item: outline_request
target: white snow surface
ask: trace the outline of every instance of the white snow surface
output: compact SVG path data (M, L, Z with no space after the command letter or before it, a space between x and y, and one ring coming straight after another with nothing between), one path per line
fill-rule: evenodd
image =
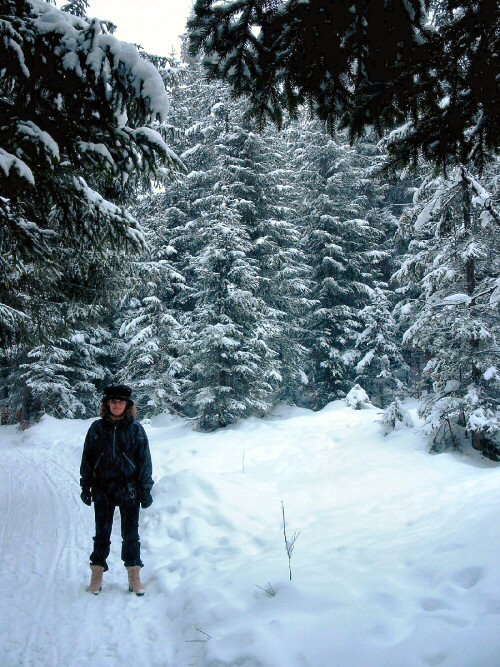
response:
M93 420L58 420L48 417L24 433L11 426L0 427L0 545L4 575L0 600L1 667L37 666L95 667L237 667L497 667L500 663L500 530L500 466L472 454L430 455L419 425L382 436L377 408L355 411L338 400L316 413L297 408L281 408L264 420L253 419L210 434L193 433L189 424L167 414L144 422L151 444L155 481L153 507L141 511L144 599L129 594L120 557L119 517L115 517L109 566L102 593L96 597L84 592L89 578L88 557L92 545L93 511L79 500L79 464L84 436ZM291 560L293 578L290 582L280 514L283 499L289 539L300 531Z

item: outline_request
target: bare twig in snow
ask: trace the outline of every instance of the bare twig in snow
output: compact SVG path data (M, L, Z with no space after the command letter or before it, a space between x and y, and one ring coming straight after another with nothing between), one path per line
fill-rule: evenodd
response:
M195 643L206 642L210 640L211 638L212 637L202 630L198 628L194 628L196 630L202 634L205 635L206 639L202 638L198 639L186 640L185 639L186 643Z
M259 589L263 590L267 595L271 597L275 597L277 594L275 590L269 582L267 588L264 588L258 585L256 585Z
M283 531L285 543L288 558L289 566L289 576L290 582L292 579L291 559L294 549L295 543L300 534L300 531L294 533L292 538L289 540L286 533L286 525L284 505L283 501L281 501L283 521Z

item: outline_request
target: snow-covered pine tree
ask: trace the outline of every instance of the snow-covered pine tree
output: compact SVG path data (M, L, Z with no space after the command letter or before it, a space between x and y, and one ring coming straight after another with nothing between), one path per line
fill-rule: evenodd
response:
M134 266L132 285L125 298L121 301L119 314L120 328L119 332L125 343L125 348L116 377L120 381L130 384L134 387L135 401L142 415L149 416L168 410L176 410L179 403L180 390L178 377L182 371L179 359L179 327L172 304L173 298L184 281L183 277L173 269L170 260L175 251L171 246L165 246L158 243L158 234L161 230L147 232L151 252L149 258L143 258Z
M81 417L95 413L97 397L96 385L100 385L108 376L109 350L112 345L106 330L106 319L112 311L126 283L124 271L128 263L124 256L102 258L94 257L95 262L89 262L89 253L74 258L73 262L68 262L74 254L68 252L68 261L60 270L65 272L61 279L66 281L66 289L71 289L71 298L64 302L32 295L30 304L33 314L24 327L1 351L2 363L5 371L2 378L3 398L0 402L11 420L28 424L45 412L60 416L63 404L69 409L68 416ZM47 372L43 372L41 359Z
M356 336L356 348L361 356L355 367L356 374L355 382L360 384L367 392L372 402L377 406L385 407L403 390L405 374L407 367L400 348L400 341L397 337L396 330L396 323L392 315L392 309L386 292L379 288L375 288L368 304L358 313L364 329Z
M210 233L214 232L213 244L221 244L220 227L213 221L221 218L219 204L225 206L227 220L235 220L236 240L241 234L249 269L257 283L250 288L249 295L260 304L259 327L262 339L273 352L262 365L272 385L272 391L266 398L266 405L279 400L290 400L302 380L304 350L300 340L301 332L296 320L297 314L304 308L305 292L303 257L293 219L294 212L283 147L286 139L258 135L244 116L242 105L228 100L227 90L222 86L205 81L200 64L188 58L189 64L181 73L171 91L173 102L170 121L179 131L173 145L187 166L188 176L170 185L165 192L145 199L141 219L146 227L155 227L155 237L151 244L167 242L174 250L172 265L186 278L184 289L175 293L172 301L184 341L185 358L188 359L194 340L192 329L194 318L199 318L206 280L200 285L199 258L206 255L211 246ZM189 393L184 403L185 413L194 414L191 402L193 394ZM254 384L246 386L250 392ZM262 414L263 405L257 410Z
M125 207L139 184L146 188L152 176L159 177L163 163L169 170L178 162L152 123L165 117L168 103L162 79L153 65L141 59L135 47L123 43L108 33L109 26L95 19L88 21L81 17L85 3L73 15L38 0L18 3L6 0L0 6L0 52L3 66L0 75L0 220L0 262L4 278L0 284L0 336L6 357L26 360L30 349L45 345L59 350L58 337L67 342L86 326L88 314L97 306L96 294L107 289L104 282L111 282L112 255L137 251L144 247L142 231ZM66 304L74 304L79 317L66 318ZM98 266L97 276L89 269Z
M239 129L240 136L234 141L233 152L241 166L233 171L239 175L245 218L252 237L254 249L253 254L259 265L259 295L267 305L272 322L271 330L275 332L274 339L269 337L269 344L276 353L279 373L279 382L275 383L276 389L275 402L294 402L299 398L303 388L307 383L306 369L308 352L305 342L304 319L311 306L310 295L311 290L310 269L306 261L306 254L302 246L302 231L298 214L300 190L296 173L292 165L293 149L288 140L288 133L277 133L272 127L258 134L243 126Z
M308 270L297 224L297 198L296 177L290 165L290 152L285 135L278 135L274 129L258 134L244 114L241 103L219 103L218 112L226 115L227 131L224 135L225 156L228 192L252 243L252 256L257 262L259 281L258 295L267 306L267 343L276 354L274 381L275 393L274 402L293 401L305 380L305 362L307 351L304 345L303 318L310 303L308 297L310 287L307 274Z
M371 181L370 172L381 159L376 155L364 155L362 150L337 141L328 136L319 122L305 121L298 130L302 139L297 145L295 160L304 186L304 196L301 213L307 231L305 245L312 270L314 306L307 325L311 352L310 373L314 405L318 407L345 394L352 384L359 352L356 348L356 337L362 329L361 310L367 304L380 277L380 264L388 258L385 247L383 197Z
M212 103L210 114L195 130L200 141L194 155L197 165L203 160L203 172L197 169L189 173L188 178L192 195L188 219L185 226L187 239L186 278L191 289L192 310L186 312L183 322L185 327L185 364L188 370L184 401L186 413L193 412L201 429L211 429L229 424L241 417L265 414L271 404L274 392L273 383L280 380L274 353L268 342L275 337L271 313L265 303L258 295L260 285L258 262L253 258L252 229L246 216L251 203L241 196L238 168L234 159L234 142L240 138L238 127L230 120L230 110L223 101Z
M21 364L10 379L13 389L7 405L21 425L28 425L30 420L40 418L44 412L59 418L87 417L98 414L99 401L95 385L104 379L106 373L102 363L102 349L99 344L107 338L107 332L99 327L96 331L77 331L69 339L58 338L56 344L47 343L36 347L26 353L25 362ZM16 395L19 390L22 396Z
M201 251L192 257L190 269L196 278L194 289L195 306L187 321L186 351L182 362L188 367L187 384L184 399L188 411L193 410L200 429L207 430L228 425L242 417L265 414L270 406L273 391L272 382L276 377L275 354L266 341L271 335L265 302L256 296L259 284L256 262L251 259L252 244L222 180L214 184L215 194L207 193L206 197L198 201L196 206L198 217L193 222L198 236L204 242ZM224 179L224 171L220 170L220 178Z
M384 435L388 435L389 433L402 427L413 427L414 423L410 413L406 410L401 402L397 397L388 406L385 410L380 421Z
M494 206L495 193L490 194L465 167L459 167L447 177L427 178L416 193L413 215L415 239L410 243L406 260L395 277L403 285L419 285L419 293L402 306L403 315L411 324L405 334L405 341L423 351L428 358L424 373L432 385L420 408L436 450L451 443L459 446L461 430L470 433L474 447L493 457L500 454L500 380L498 370L499 339L498 294L500 218ZM496 180L485 175L485 181L494 188Z

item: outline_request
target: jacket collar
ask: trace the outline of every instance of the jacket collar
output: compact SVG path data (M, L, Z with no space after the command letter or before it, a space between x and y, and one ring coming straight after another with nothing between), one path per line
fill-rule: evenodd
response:
M111 426L115 426L116 425L117 427L122 428L128 426L134 422L134 417L125 416L123 419L117 420L113 420L108 417L103 418L104 423L105 423Z

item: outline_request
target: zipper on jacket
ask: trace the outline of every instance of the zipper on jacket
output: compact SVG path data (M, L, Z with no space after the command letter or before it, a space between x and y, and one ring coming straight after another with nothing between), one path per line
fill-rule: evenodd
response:
M95 464L93 469L94 471L96 470L99 463L103 455L102 453L101 453L98 458Z
M135 465L130 459L123 451L122 454L124 457L129 463L133 468L134 469L135 469Z
M116 455L115 444L116 434L117 424L116 426L115 424L113 433L112 450L112 457L113 463L116 459Z

